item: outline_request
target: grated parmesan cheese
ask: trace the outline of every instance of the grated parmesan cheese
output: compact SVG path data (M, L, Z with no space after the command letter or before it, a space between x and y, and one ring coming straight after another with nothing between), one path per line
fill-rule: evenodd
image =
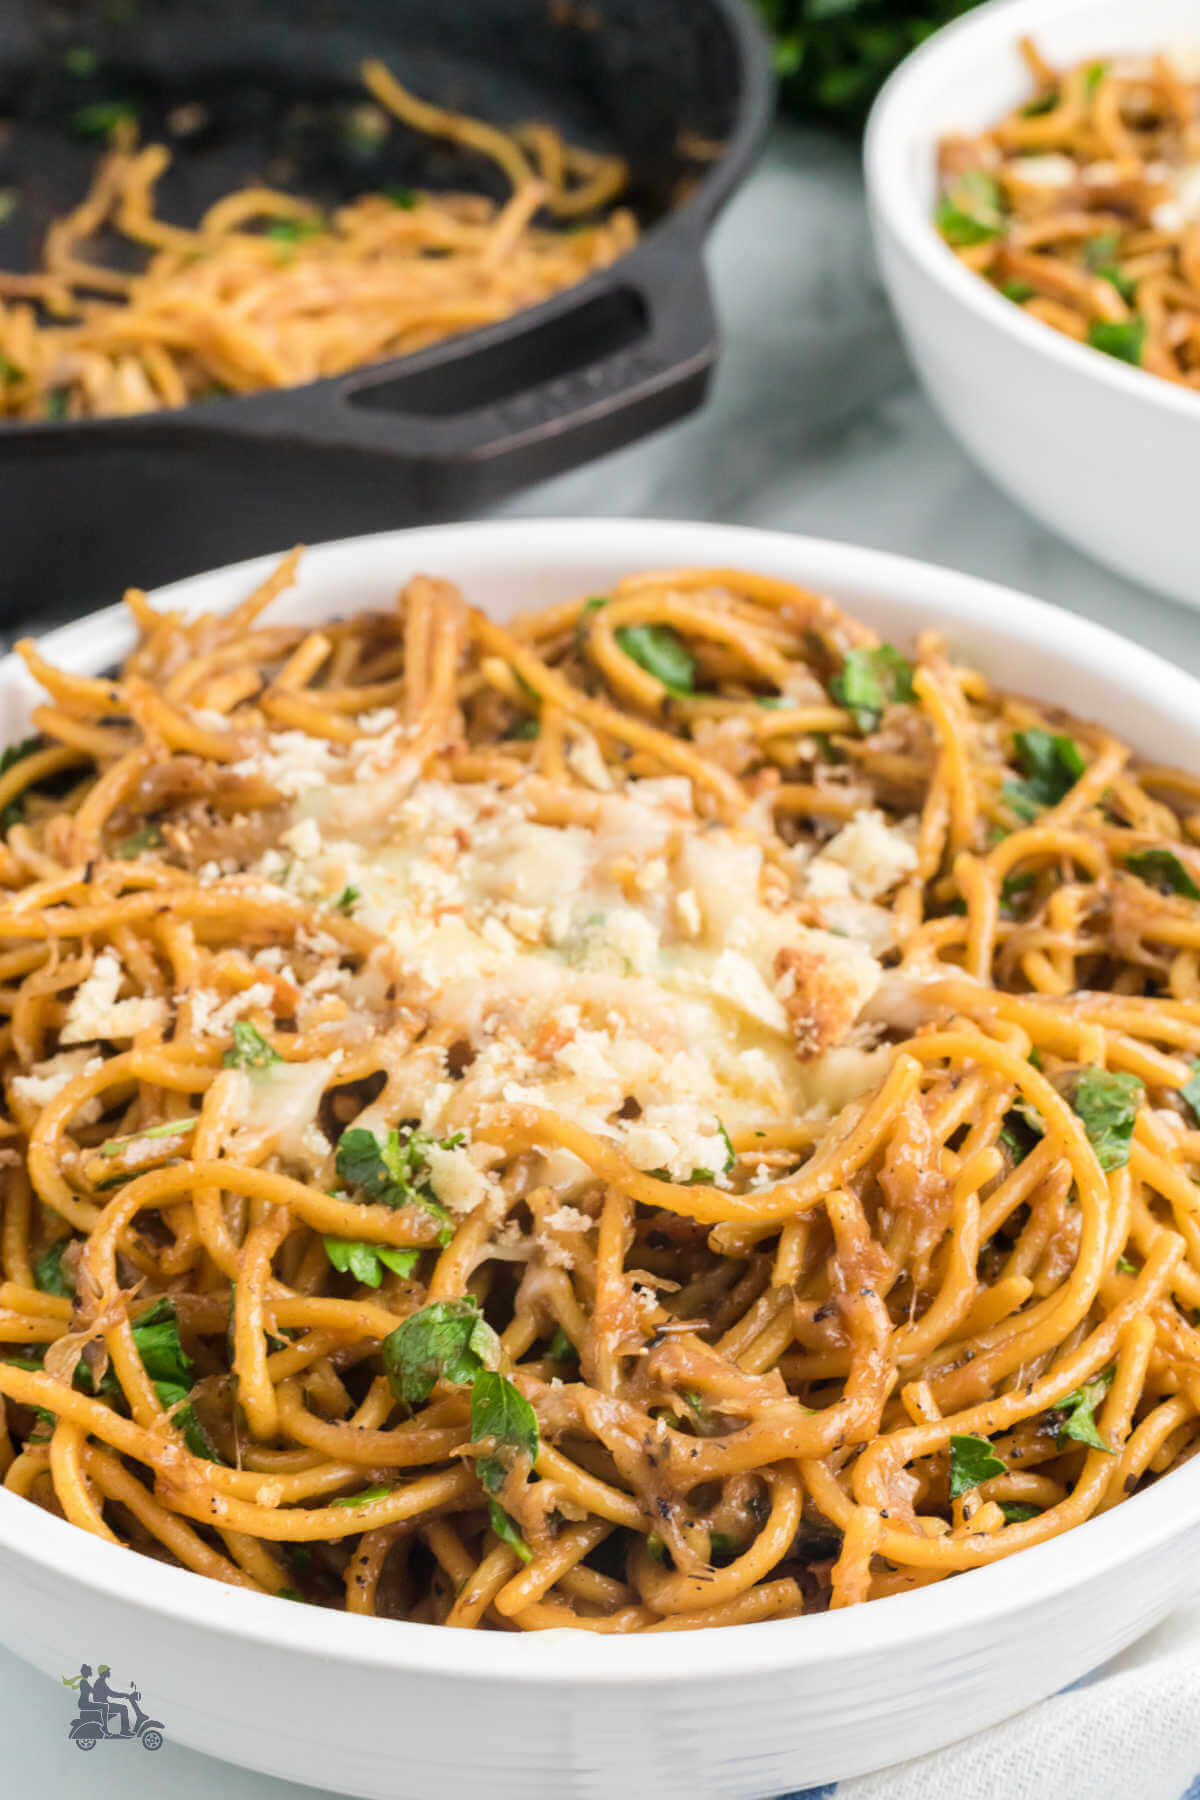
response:
M159 997L116 999L126 972L115 951L106 948L96 956L90 974L73 995L59 1035L60 1044L69 1045L91 1042L100 1039L112 1041L131 1038L138 1032L161 1023L165 1019L166 1003Z

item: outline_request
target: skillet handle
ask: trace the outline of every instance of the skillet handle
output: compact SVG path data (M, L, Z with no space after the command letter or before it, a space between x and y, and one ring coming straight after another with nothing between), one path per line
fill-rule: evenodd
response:
M290 446L380 456L429 469L442 493L447 479L465 500L539 478L602 452L681 415L702 396L717 350L717 329L699 243L649 245L540 306L472 335L469 346L453 338L400 361L292 390L282 390L220 405L220 425L240 436L287 440Z

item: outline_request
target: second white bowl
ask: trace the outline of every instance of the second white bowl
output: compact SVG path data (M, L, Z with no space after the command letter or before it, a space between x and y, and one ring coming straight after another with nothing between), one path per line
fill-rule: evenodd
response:
M883 277L917 370L944 420L987 473L1030 511L1090 555L1190 605L1200 606L1200 572L1195 547L1196 462L1200 454L1200 395L1082 346L1027 315L961 264L935 230L937 144L944 133L983 131L1028 94L1029 83L1017 41L1028 34L1053 64L1116 52L1153 50L1200 38L1200 11L1192 0L1014 0L982 7L939 33L904 63L883 90L869 122L864 156L872 223Z

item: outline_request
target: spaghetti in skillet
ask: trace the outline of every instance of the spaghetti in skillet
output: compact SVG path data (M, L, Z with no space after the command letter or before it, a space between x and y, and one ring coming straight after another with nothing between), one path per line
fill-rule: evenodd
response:
M384 137L393 122L488 158L512 188L506 204L496 205L483 194L394 188L359 195L327 216L310 200L264 185L251 185L218 200L192 230L168 223L155 212L155 190L172 157L163 144L139 146L133 120L118 120L85 199L47 231L40 269L30 275L0 270L0 421L128 415L315 380L415 350L530 307L606 266L634 245L638 229L632 211L615 204L628 182L623 159L570 145L549 125L537 122L507 130L432 105L407 91L381 62L363 65L369 110ZM133 274L97 254L107 237L146 259Z
M1020 46L1034 83L1031 97L979 137L949 136L940 144L938 228L963 262L1026 312L1078 341L1181 385L1200 387L1200 65L1193 51L1086 59L1062 69L1051 66L1028 39Z
M19 647L46 696L0 777L0 1048L3 1058L0 1386L6 1487L94 1533L232 1584L349 1610L458 1627L662 1631L781 1618L909 1590L1043 1542L1134 1494L1193 1453L1200 1411L1200 1255L1194 1174L1200 1159L1200 780L1135 758L1110 732L996 690L931 637L898 652L818 595L721 568L652 572L498 625L440 579L411 579L393 608L306 628L265 617L296 557L225 617L168 615L129 593L140 641L116 677L67 674Z

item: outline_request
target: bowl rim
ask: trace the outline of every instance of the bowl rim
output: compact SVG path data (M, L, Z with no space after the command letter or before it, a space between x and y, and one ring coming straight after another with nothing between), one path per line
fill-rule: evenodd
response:
M863 166L871 209L879 226L889 230L926 275L989 328L1001 329L1028 350L1106 385L1125 396L1195 420L1199 393L1079 343L1004 299L990 284L966 268L940 236L914 189L909 160L912 124L933 97L944 92L950 75L977 64L990 53L1013 49L1019 36L1093 10L1098 0L1006 0L1002 6L984 6L941 28L905 59L884 84L871 109L864 134ZM1151 23L1146 23L1147 48L1158 48ZM1139 9L1137 24L1142 29L1145 14Z
M231 1587L95 1537L0 1488L0 1565L36 1570L40 1584L67 1582L91 1596L156 1616L160 1623L388 1673L457 1677L491 1685L531 1682L558 1689L586 1680L604 1688L804 1672L997 1628L1154 1553L1200 1521L1199 1456L1137 1496L1047 1542L949 1581L837 1612L729 1628L671 1633L671 1657L664 1657L662 1639L555 1630L529 1634L466 1633L309 1607L298 1618L293 1603ZM905 629L914 633L923 622L978 628L1029 653L1061 657L1064 612L1040 600L974 576L882 551L759 528L664 520L566 519L483 522L417 527L328 542L308 549L301 576L339 582L337 606L352 604L355 564L395 567L397 580L415 566L438 566L439 553L512 571L533 564L561 565L563 587L586 586L588 565L753 567L832 592L850 605L905 607ZM1200 766L1200 681L1105 627L1072 617L1072 665L1136 702L1152 704L1166 733L1176 729ZM271 555L233 564L157 589L151 600L185 608L235 600L279 560ZM102 664L125 609L113 605L49 632L39 642L44 654ZM0 696L30 691L23 667L11 653L0 660Z

